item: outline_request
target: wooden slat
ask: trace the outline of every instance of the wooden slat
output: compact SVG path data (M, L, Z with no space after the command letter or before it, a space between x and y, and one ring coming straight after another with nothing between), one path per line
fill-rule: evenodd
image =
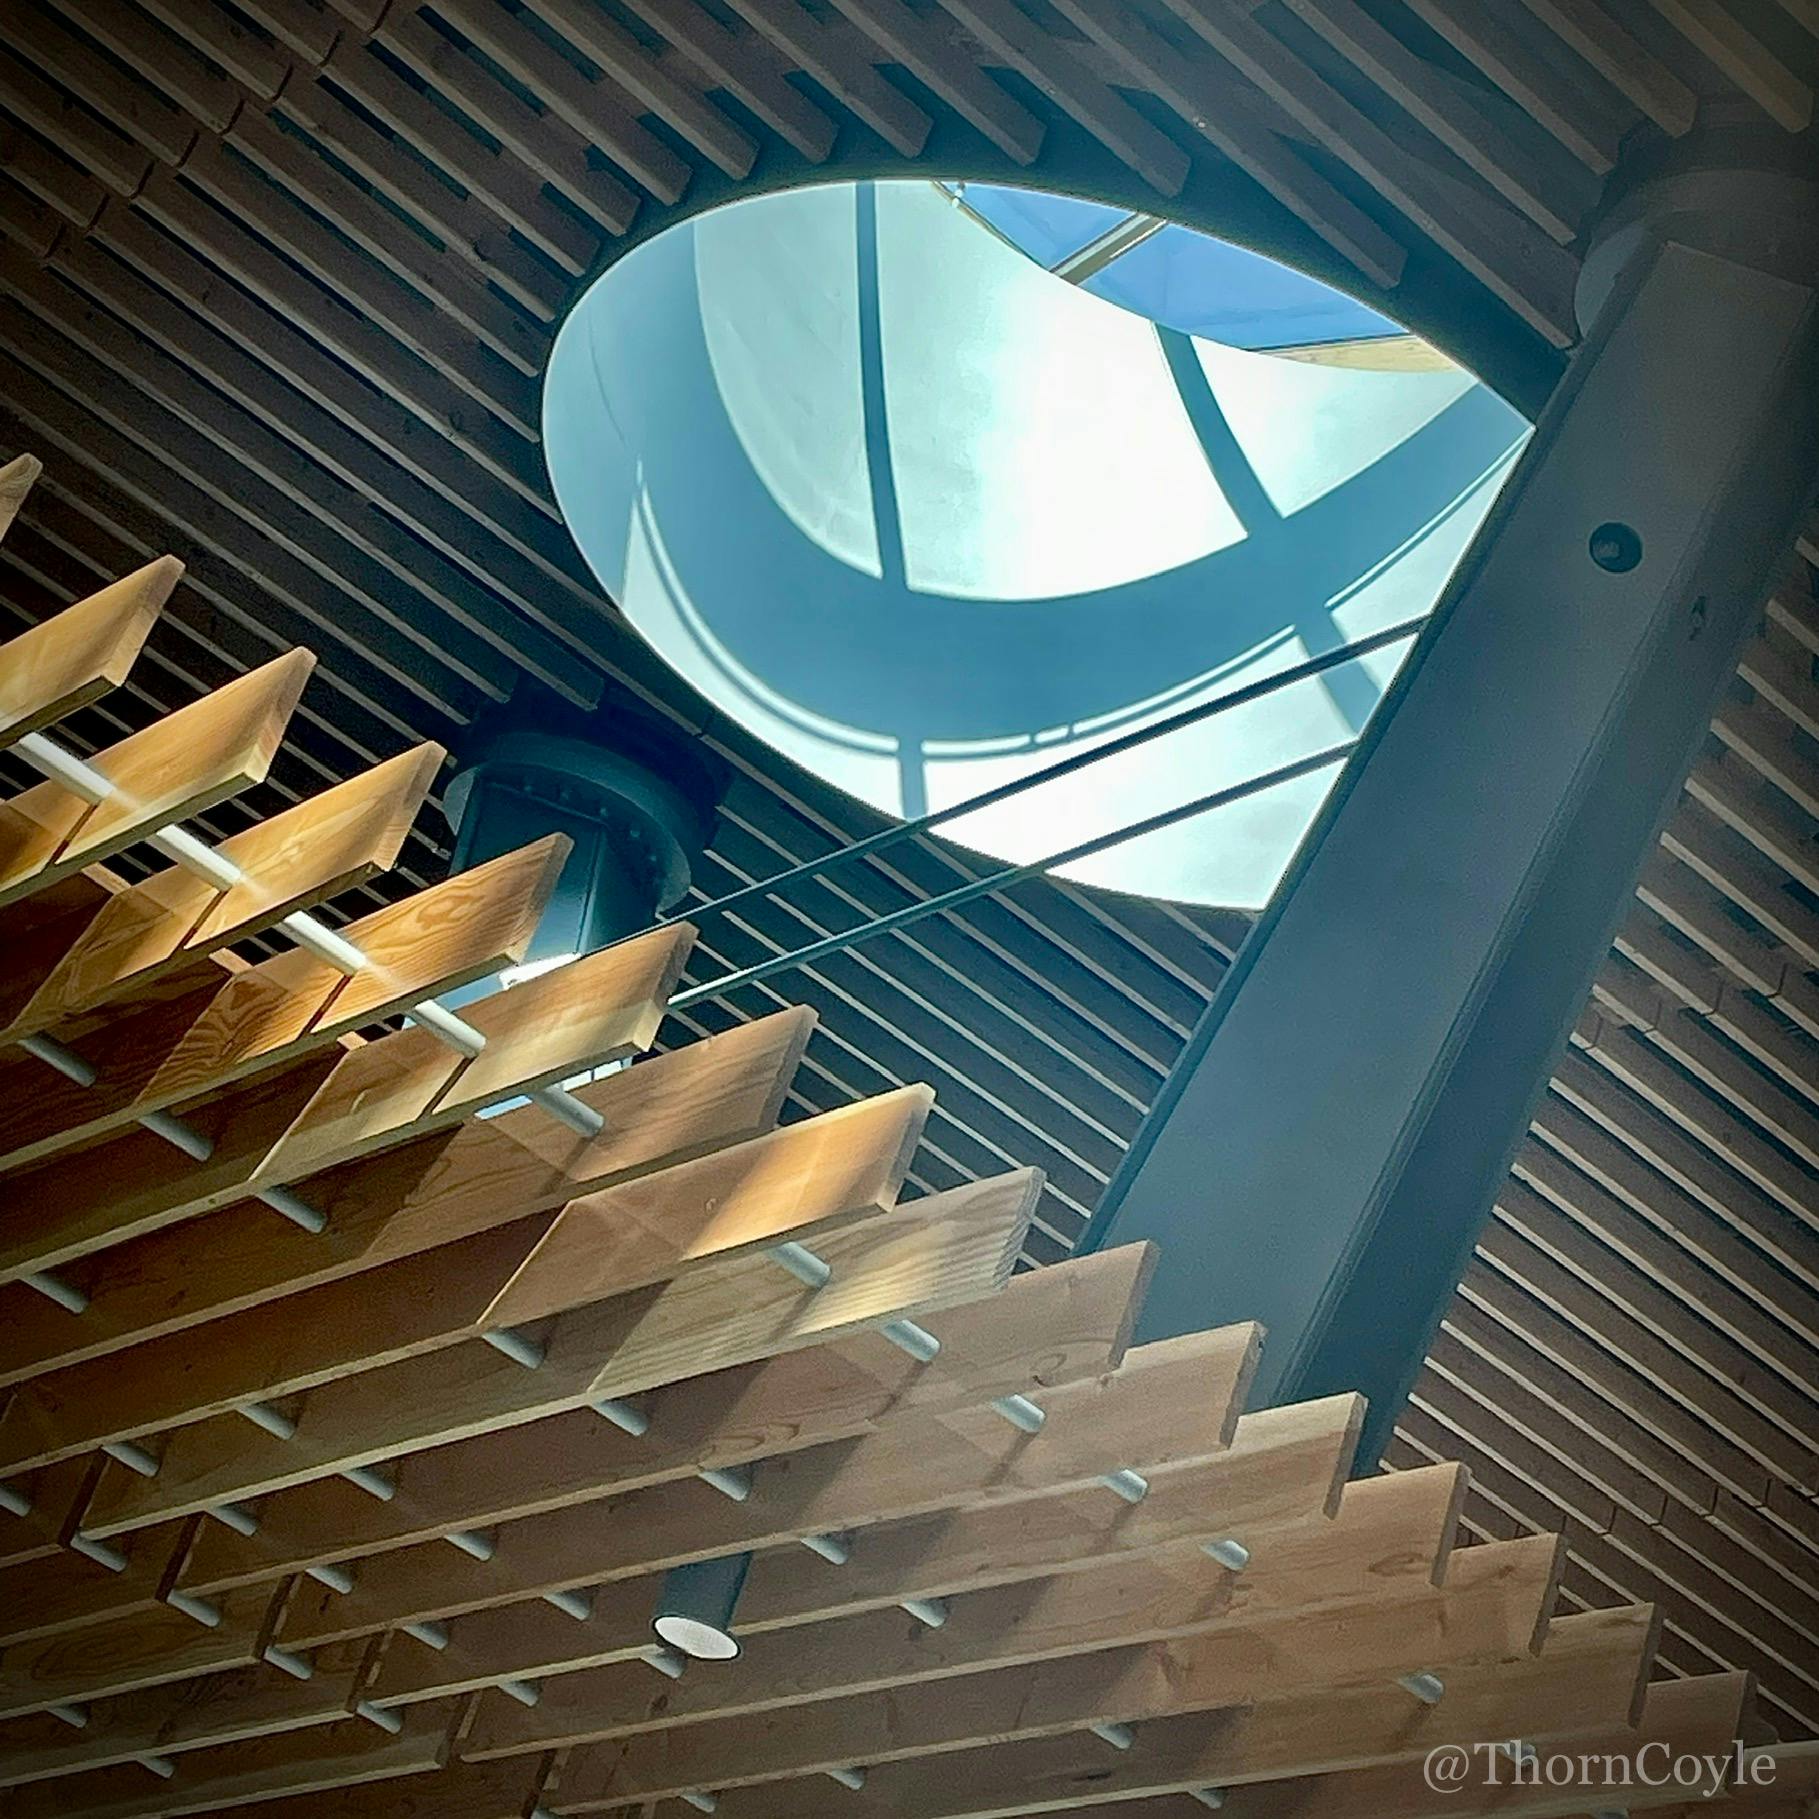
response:
M501 1527L493 1560L452 1567L441 1547L395 1555L346 1594L309 1590L291 1604L282 1627L286 1640L304 1646L429 1618L441 1618L664 1569L687 1559L786 1544L803 1534L861 1532L880 1522L992 1502L1039 1498L1085 1486L1125 1465L1149 1474L1215 1459L1229 1446L1258 1349L1256 1329L1239 1327L1136 1349L1113 1377L1058 1387L1043 1403L1051 1419L1040 1436L1022 1436L989 1407L891 1423L875 1436L764 1463L754 1471L751 1495L736 1504L693 1483L653 1487L609 1506L580 1505Z
M1414 55L1401 41L1353 0L1287 0L1292 11L1381 87L1384 92L1467 166L1556 240L1567 243L1578 236L1580 212L1558 195L1563 186L1547 182L1547 173L1464 92L1437 80L1433 66Z
M1813 90L1717 0L1648 0L1655 10L1663 17L1777 123L1791 133L1803 132L1813 119Z
M807 72L901 155L912 159L921 152L933 124L929 115L899 92L864 59L839 42L794 0L732 0L733 9L789 59Z
M754 115L812 163L823 163L833 149L836 129L832 120L785 81L781 63L765 41L754 34L735 35L692 0L634 0L634 10L700 67L707 77L737 97Z
M402 1777L427 1777L448 1758L453 1711L432 1707L413 1715L395 1736L357 1718L323 1726L298 1737L246 1740L179 1762L167 1781L136 1763L9 1795L8 1819L59 1819L80 1814L87 1819L161 1819L165 1816L237 1809L250 1800L318 1796L332 1789L373 1782L385 1789Z
M0 538L4 538L42 469L42 463L33 455L21 454L0 465Z
M1437 1819L1529 1819L1585 1812L1588 1798L1610 1792L1632 1810L1678 1805L1685 1791L1681 1783L1649 1773L1667 1749L1666 1761L1723 1759L1731 1755L1752 1686L1748 1674L1732 1673L1651 1684L1639 1726L1572 1734L1557 1741L1557 1754L1611 1760L1608 1775L1595 1770L1591 1784L1559 1788L1523 1786L1487 1752L1475 1756L1464 1784L1436 1792L1418 1763L1398 1764L1309 1779L1288 1779L1250 1784L1230 1791L1221 1809L1232 1819L1385 1819L1385 1815L1432 1812ZM1741 1806L1734 1794L1715 1808L1728 1814ZM1714 1810L1702 1801L1698 1811Z
M817 1246L828 1235L891 1209L933 1099L926 1089L907 1088L575 1200L552 1213L528 1213L471 1236L290 1295L276 1312L264 1304L134 1348L129 1372L107 1358L36 1378L15 1392L0 1420L0 1471L21 1470L119 1439L223 1414L249 1401L278 1401L361 1373L443 1351L480 1335L656 1286L791 1239Z
M109 800L93 805L49 779L0 804L0 907L32 894L174 822L179 822L263 780L315 661L310 652L295 650L87 759L115 788ZM172 569L145 576L160 605L176 577Z
M1355 169L1494 294L1556 346L1568 346L1575 337L1571 300L1575 261L1518 218L1486 200L1469 208L1463 191L1447 186L1259 25L1236 0L1167 0L1170 10L1254 82L1320 143Z
M1255 95L1238 81L1218 82L1209 68L1192 64L1147 24L1114 0L1056 0L1060 10L1141 86L1157 94L1172 110L1301 219L1374 283L1391 289L1400 281L1406 257L1405 249L1285 144L1254 105Z
M350 1541L396 1546L396 1537L374 1533L365 1512L417 1525L410 1539L427 1539L464 1524L425 1506L438 1493L490 1514L502 1496L598 1499L613 1481L661 1482L692 1474L695 1461L732 1466L797 1442L796 1420L812 1442L819 1425L850 1435L976 1405L981 1397L1032 1389L1050 1402L1065 1384L1094 1378L1120 1358L1151 1258L1145 1247L1130 1247L1017 1278L1000 1296L941 1317L942 1352L935 1363L892 1385L884 1359L903 1360L876 1339L842 1341L650 1397L651 1437L636 1442L591 1414L489 1437L493 1457L476 1456L473 1443L401 1461L396 1496L384 1504L353 1490L351 1503L325 1508L310 1499L351 1486L330 1480L264 1502L256 1534L244 1538L210 1521L185 1543L183 1589L213 1597L225 1557L235 1584L286 1570L273 1551L297 1544L298 1511L339 1544L314 1548L322 1559L348 1554ZM1216 1486L1192 1471L1158 1474L1158 1492L1134 1513L1099 1489L1040 1502L1011 1504L899 1523L879 1531L836 1582L797 1548L759 1556L742 1608L766 1627L813 1622L839 1608L892 1603L919 1572L935 1589L957 1589L1090 1565L1101 1552L1156 1546L1204 1531L1209 1488L1235 1521L1262 1526L1321 1520L1336 1507L1357 1430L1357 1399L1341 1399L1251 1419L1219 1460ZM154 1738L162 1749L187 1749L255 1731L316 1723L345 1706L347 1693L318 1677L282 1692L231 1682L137 1697L78 1739L64 1733L40 1756L48 1771L113 1759L122 1738ZM1400 1541L1449 1533L1456 1473L1431 1474L1427 1494L1398 1504ZM841 1381L829 1367L869 1344L880 1378L852 1371ZM717 1408L692 1412L681 1397L721 1389L726 1433L712 1437ZM117 1616L143 1610L163 1592L164 1578L129 1589ZM652 1586L645 1586L635 1629L643 1641ZM332 1645L310 1651L322 1671L338 1652ZM16 1739L0 1728L0 1752L10 1756ZM126 1539L131 1553L159 1530ZM220 1540L242 1546L223 1556Z
M1521 0L1528 10L1670 136L1681 137L1694 125L1698 96L1607 13L1603 6L1578 0Z
M835 0L836 7L857 27L1018 164L1030 165L1042 147L1045 127L986 74L966 51L898 0Z
M1257 1574L1228 1577L1208 1608L1238 1618L1353 1596L1368 1577L1392 1584L1439 1583L1448 1558L1464 1487L1462 1474L1449 1468L1351 1488L1339 1502L1350 1398L1245 1416L1229 1451L1204 1466L1159 1473L1150 1498L1115 1513L1101 1487L1040 1500L912 1520L874 1532L836 1576L820 1571L799 1552L764 1553L755 1558L737 1616L746 1662L760 1672L698 1677L659 1690L643 1669L606 1666L554 1678L534 1709L485 1700L462 1749L475 1758L606 1739L789 1704L815 1695L819 1638L879 1641L892 1659L903 1656L903 1633L891 1609L903 1595L954 1598L983 1615L1023 1608L1067 1574L1106 1584L1149 1585L1150 1561L1180 1557L1195 1541L1240 1533L1255 1541ZM618 1643L628 1656L642 1639L655 1581L628 1604ZM500 1642L480 1623L452 1628L452 1649L500 1658ZM1312 1444L1314 1421L1325 1420L1324 1449ZM929 1660L937 1674L948 1657L938 1648ZM977 1639L987 1634L970 1618L962 1628ZM556 1647L577 1648L573 1631ZM783 1676L773 1687L765 1664Z
M162 557L0 646L0 749L73 713L123 683L183 569L174 558ZM17 509L39 468L33 457L21 456L0 470L0 535Z
M1156 191L1169 198L1180 194L1191 163L1184 151L1076 60L1064 45L1036 26L1011 0L941 0L944 6L1018 73L1072 115Z
M0 1115L0 1161L20 1167L334 1041L337 1037L521 960L570 848L568 837L555 834L347 925L341 933L364 952L369 963L351 979L304 950L286 952L178 1000L121 1019L84 1045L84 1057L97 1071L95 1085L80 1087L36 1061L21 1060L0 1071L11 1115Z
M1468 1550L1456 1563L1455 1585L1374 1588L1329 1610L1290 1607L1272 1620L1214 1615L1228 1596L1229 1575L1198 1554L1150 1563L1142 1584L1116 1585L1111 1574L1081 1575L1026 1594L961 1601L938 1636L925 1638L901 1615L889 1622L887 1635L840 1638L818 1633L796 1652L813 1664L780 1682L781 1688L845 1669L852 1684L890 1692L890 1699L844 1694L817 1702L805 1713L699 1723L579 1751L564 1764L559 1807L582 1812L703 1788L719 1789L862 1763L868 1766L976 1744L1064 1734L1090 1723L1142 1723L1183 1713L1292 1699L1306 1711L1324 1689L1374 1688L1443 1658L1448 1670L1520 1656L1537 1648L1554 1588L1556 1543L1540 1537ZM974 1662L968 1643L979 1651L981 1669L949 1685L936 1677ZM1050 1624L1068 1638L1066 1655L1044 1654ZM1141 1647L1115 1638L1159 1630ZM1084 1655L1071 1650L1095 1641L1107 1644ZM1116 1613L1095 1626L1093 1609Z
M71 1361L226 1310L236 1296L278 1292L281 1282L352 1268L381 1229L401 1240L411 1225L385 1223L403 1195L447 1193L446 1180L382 1173L370 1198L346 1165L456 1123L483 1106L650 1046L694 932L684 924L593 955L464 1008L467 1020L489 1039L483 1055L469 1062L426 1030L410 1028L349 1050L318 1054L198 1109L189 1119L214 1147L201 1164L142 1132L120 1137L20 1176L20 1185L55 1178L56 1198L32 1197L0 1241L0 1279L151 1236L175 1224L324 1170L341 1169L315 1193L337 1200L337 1231L300 1252L275 1233L259 1237L274 1248L265 1269L233 1221L212 1223L204 1243L220 1265L219 1285L181 1237L92 1266L81 1278L92 1305L82 1330L26 1318L0 1298L0 1381L58 1361ZM465 1140L484 1170L516 1156L540 1169L546 1194L595 1151L521 1132L526 1121L513 1120L507 1150L479 1135ZM628 1134L603 1140L598 1153L609 1170L628 1153L632 1163L668 1153L662 1137L675 1131L660 1082L641 1083L613 1094L659 1119L652 1148ZM416 1241L434 1241L434 1223Z
M222 842L216 850L243 878L225 891L176 865L108 899L94 914L61 919L13 945L17 975L0 989L0 1044L56 1027L65 1039L81 1033L74 1021L104 1005L172 996L204 977L196 963L300 909L310 909L389 870L445 756L442 746L425 744Z
M1481 0L1404 0L1406 4L1442 38L1478 68L1594 174L1605 177L1616 167L1625 117L1601 105L1590 84L1563 77L1548 58L1537 54L1533 43Z
M363 1674L364 1645L340 1651L322 1650L311 1660L312 1680L302 1684L262 1663L214 1675L186 1686L148 1689L94 1702L89 1708L89 1724L78 1734L45 1713L0 1723L0 1777L10 1787L57 1779L83 1771L137 1760L144 1754L185 1753L190 1731L207 1711L231 1707L237 1718L207 1730L210 1743L333 1721L353 1708Z
M535 11L646 107L692 143L730 177L745 178L756 161L759 146L706 96L684 83L602 10L573 0L536 0Z
M409 1452L649 1389L677 1378L762 1358L900 1316L939 1311L1004 1285L1041 1187L1039 1175L1025 1171L976 1183L830 1236L819 1247L834 1273L826 1287L811 1293L763 1256L714 1265L655 1289L560 1316L547 1335L544 1364L528 1371L481 1342L377 1370L320 1389L307 1398L294 1437L281 1443L236 1417L217 1417L171 1436L155 1480L105 1473L83 1525L96 1534L113 1534Z
M1138 1728L1131 1749L1117 1753L1092 1735L1022 1740L877 1766L857 1792L823 1779L732 1790L718 1804L725 1819L836 1819L842 1815L915 1815L917 1819L969 1819L1090 1807L1123 1795L1193 1790L1288 1774L1325 1773L1421 1755L1434 1745L1513 1734L1529 1740L1596 1725L1616 1726L1638 1715L1653 1649L1653 1622L1648 1612L1625 1608L1556 1622L1539 1657L1448 1672L1446 1696L1436 1705L1411 1712L1409 1695L1397 1687L1362 1684L1303 1697L1155 1719ZM559 1787L552 1810L564 1810Z
M928 1366L917 1366L873 1335L837 1341L656 1390L640 1403L651 1424L646 1436L631 1437L587 1410L437 1449L399 1462L394 1498L382 1504L338 1480L322 1480L266 1502L256 1535L242 1538L212 1524L202 1530L184 1575L185 1587L205 1591L437 1538L454 1529L479 1529L637 1489L869 1434L891 1421L966 1407L1005 1393L1039 1394L1113 1369L1122 1359L1155 1255L1145 1246L1132 1246L1018 1276L994 1297L948 1310L937 1324L942 1350ZM1344 1455L1345 1418L1329 1410L1294 1459L1324 1461L1330 1493L1335 1457Z
M254 1587L218 1602L219 1621L209 1626L167 1605L140 1614L118 1625L14 1645L6 1653L4 1674L0 1676L0 1719L46 1710L54 1704L109 1697L247 1666L258 1659L274 1600L269 1588Z

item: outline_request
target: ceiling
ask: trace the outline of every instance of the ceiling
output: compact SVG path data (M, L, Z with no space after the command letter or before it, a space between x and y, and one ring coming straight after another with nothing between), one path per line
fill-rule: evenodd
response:
M537 444L539 372L567 302L618 251L717 199L821 175L1017 176L1219 229L1306 266L1450 348L1532 415L1572 346L1577 248L1611 177L1706 120L1809 145L1819 30L1811 0L1372 0L1029 0L837 0L611 0L245 0L29 0L0 55L0 459L29 448L48 466L0 551L8 632L169 549L188 571L129 686L67 725L72 744L102 745L300 642L322 658L269 784L199 822L221 836L427 737L450 742L514 691L667 716L717 750L733 777L692 906L868 833L878 824L711 715L632 635L594 585L555 513ZM1751 1666L1784 1733L1819 1729L1819 1315L1819 1052L1815 544L1810 541L1743 668L1400 1430L1390 1463L1462 1455L1478 1474L1470 1519L1488 1534L1560 1523L1575 1542L1567 1593L1591 1605L1661 1597L1670 1667ZM935 1191L1021 1161L1049 1171L1027 1258L1064 1256L1222 974L1242 921L1038 882L690 1008L665 1033L670 1046L794 1000L822 1015L792 1105L798 1115L919 1077L939 1095L911 1186ZM767 958L981 875L969 856L923 839L703 922L691 983ZM448 858L434 812L419 818L388 890L438 878Z

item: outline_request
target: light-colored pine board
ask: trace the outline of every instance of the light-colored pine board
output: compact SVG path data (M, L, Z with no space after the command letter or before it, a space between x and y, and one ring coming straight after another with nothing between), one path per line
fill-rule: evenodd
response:
M398 1777L427 1777L447 1760L453 1709L429 1707L412 1714L398 1733L391 1735L361 1719L347 1718L291 1735L248 1739L175 1760L175 1772L165 1780L135 1762L8 1794L8 1819L166 1819L167 1815L237 1810L248 1801L317 1795L335 1788L372 1783L385 1786Z
M436 1133L309 1178L298 1195L332 1217L321 1233L304 1232L260 1207L238 1204L109 1250L73 1273L91 1300L81 1320L50 1320L19 1287L0 1294L0 1312L15 1323L0 1341L0 1382L72 1366L490 1229L515 1217L558 1207L582 1191L639 1176L758 1134L773 1125L813 1020L807 1012L783 1012L573 1090L608 1121L599 1137L581 1142L538 1106L527 1106L447 1132ZM397 1037L355 1052L363 1056Z
M470 1062L428 1031L414 1026L365 1044L307 1058L186 1114L214 1146L208 1161L199 1164L156 1137L131 1132L51 1163L56 1193L38 1197L24 1184L53 1177L39 1169L18 1178L26 1204L0 1241L0 1280L68 1262L326 1170L340 1171L318 1193L346 1199L346 1224L384 1218L346 1166L446 1127L510 1096L649 1047L693 937L692 927L679 925L596 954L464 1007L464 1018L488 1038L486 1050ZM150 1303L132 1291L110 1299L115 1259L84 1273L91 1308L82 1332L0 1303L0 1381L198 1317L219 1305L199 1277L175 1301ZM513 1119L505 1128L549 1167L585 1181L593 1152L579 1137L544 1130L545 1119ZM674 1106L654 1082L614 1089L622 1120L652 1115L664 1133L674 1132ZM605 1173L669 1151L622 1131L600 1141ZM333 1265L340 1233L290 1258L295 1274ZM134 1290L157 1272L140 1273L138 1253L117 1259L122 1290ZM473 1161L481 1171L502 1165L497 1147L476 1134ZM154 1255L178 1270L192 1267L188 1251L165 1248ZM419 1176L385 1177L416 1193ZM728 1061L751 1053L736 1042L722 1052ZM780 1025L756 1043L782 1038Z
M892 1208L933 1099L927 1089L911 1086L572 1201L553 1212L535 1212L293 1294L275 1319L266 1303L136 1347L125 1372L109 1357L39 1377L17 1389L0 1421L0 1473L20 1470L118 1439L206 1419L252 1401L279 1401L355 1375L444 1350L485 1333L656 1286L788 1240L818 1245L825 1236ZM494 1194L493 1205L517 1213L519 1204Z
M226 892L176 865L106 899L92 916L61 920L32 933L16 950L16 969L0 993L0 1044L55 1028L61 1039L75 1039L104 1005L117 1014L125 1007L176 994L205 977L200 968L210 955L298 910L308 910L391 869L445 754L441 746L426 743L220 843L220 856L244 875Z
M123 684L184 568L173 558L162 556L0 646L0 750L29 733L43 730ZM0 536L16 513L40 467L32 456L20 456L0 469Z
M263 781L316 658L307 651L291 651L87 759L114 787L114 794L95 806L49 779L0 804L0 907L42 890L86 866L100 862L134 842ZM163 570L149 578L160 605L175 575Z
M511 1673L549 1673L546 1702L514 1713L485 1700L463 1749L477 1756L635 1737L680 1727L684 1735L664 1747L684 1749L697 1724L788 1712L784 1727L814 1728L821 1703L1040 1661L1215 1631L1235 1635L1301 1621L1322 1610L1361 1612L1375 1597L1438 1609L1436 1557L1450 1544L1454 1508L1448 1483L1432 1481L1411 1488L1394 1508L1404 1525L1394 1530L1390 1498L1364 1497L1333 1521L1304 1513L1279 1528L1248 1528L1254 1560L1241 1576L1225 1572L1190 1539L1145 1548L1108 1536L1108 1550L1052 1575L1030 1565L976 1582L956 1581L947 1557L898 1552L894 1597L940 1597L950 1613L939 1634L929 1634L885 1597L875 1564L866 1597L843 1603L837 1575L825 1575L818 1603L789 1623L757 1603L738 1618L745 1672L710 1669L659 1689L634 1653L647 1643L656 1579L605 1588L588 1625L566 1632L529 1606L451 1623L449 1646L429 1660L399 1645L389 1649L375 1682L375 1697L420 1697L463 1685L489 1662ZM1517 1576L1529 1593L1526 1621L1498 1631L1528 1648L1551 1587L1547 1562L1531 1560ZM1202 1482L1217 1485L1216 1467L1200 1471ZM1203 1509L1202 1535L1215 1526Z
M33 455L22 453L0 465L0 539L4 537L42 470L42 462Z
M1457 1561L1456 1586L1375 1589L1356 1602L1325 1610L1289 1610L1272 1622L1210 1618L1231 1577L1200 1555L1150 1563L1144 1584L1114 1585L1111 1574L1082 1575L1058 1582L1054 1609L1037 1587L1029 1597L958 1601L942 1631L925 1639L899 1614L860 1656L821 1635L797 1639L809 1680L840 1662L871 1695L840 1694L796 1711L692 1724L584 1749L566 1763L559 1798L577 1811L800 1775L856 1763L868 1765L1020 1738L1062 1735L1094 1722L1140 1724L1184 1713L1288 1699L1308 1711L1327 1689L1369 1688L1444 1659L1449 1671L1477 1662L1498 1663L1533 1652L1553 1594L1555 1543L1543 1537L1470 1549ZM1107 1643L1089 1653L1045 1654L1043 1639L1050 1624L1069 1641ZM939 1679L937 1665L979 1659L1017 1663ZM1126 1619L1138 1633L1155 1625L1163 1634L1139 1645L1116 1638ZM1096 1627L1086 1613L1102 1597L1111 1616ZM918 1676L906 1682L893 1679L892 1668Z
M98 1073L93 1086L81 1086L25 1056L0 1068L6 1111L0 1115L0 1164L15 1169L109 1134L113 1130L284 1063L443 991L454 989L522 959L570 847L567 836L553 835L358 919L340 932L366 954L368 965L351 978L302 949L288 951L175 1000L114 1021L77 1051Z
M481 1341L327 1385L307 1397L293 1438L280 1442L237 1417L220 1417L182 1429L168 1439L156 1478L142 1479L109 1461L84 1527L105 1535L480 1434L855 1332L889 1318L937 1312L1004 1286L1042 1186L1037 1171L1020 1171L963 1187L831 1235L820 1246L834 1273L825 1288L810 1292L763 1256L717 1264L652 1289L560 1316L550 1325L542 1366L529 1371Z
M502 1526L496 1558L459 1567L439 1547L414 1549L373 1566L347 1595L308 1589L288 1609L282 1633L302 1645L658 1571L687 1560L784 1545L803 1534L858 1532L903 1517L1064 1493L1127 1465L1147 1472L1207 1462L1228 1447L1256 1354L1256 1330L1239 1327L1136 1349L1112 1377L1061 1386L1044 1400L1049 1420L1040 1434L1026 1437L988 1408L892 1422L876 1435L755 1466L750 1496L736 1504L693 1482L653 1487L606 1506L582 1505Z
M723 1819L869 1819L872 1815L915 1815L917 1819L997 1819L1001 1815L1065 1811L1127 1795L1170 1793L1296 1774L1329 1773L1420 1756L1435 1745L1511 1735L1537 1740L1562 1732L1616 1726L1638 1716L1654 1645L1654 1622L1646 1610L1628 1608L1561 1619L1538 1657L1453 1671L1441 1703L1411 1713L1409 1695L1397 1687L1361 1686L1227 1710L1156 1719L1138 1729L1131 1750L1116 1753L1092 1735L1018 1741L877 1766L856 1793L821 1778L729 1791L717 1807Z
M212 1523L204 1527L184 1578L185 1587L202 1591L412 1545L460 1529L478 1529L693 1476L704 1467L731 1468L873 1433L901 1419L965 1408L1008 1393L1038 1396L1115 1369L1123 1357L1154 1259L1154 1250L1138 1244L1019 1275L995 1295L947 1310L934 1324L942 1350L928 1366L917 1365L873 1334L834 1341L658 1389L639 1401L651 1424L646 1436L631 1437L587 1409L410 1456L398 1463L396 1495L382 1504L336 1479L321 1480L265 1501L257 1534L242 1538ZM1326 1470L1327 1494L1336 1498L1335 1462L1348 1456L1351 1398L1305 1441Z

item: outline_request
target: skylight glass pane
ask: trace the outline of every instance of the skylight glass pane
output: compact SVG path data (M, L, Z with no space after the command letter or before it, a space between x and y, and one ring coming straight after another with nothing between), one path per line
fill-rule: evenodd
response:
M1129 250L1087 281L1081 287L1168 327L1244 349L1265 349L1402 334L1400 327L1357 301L1285 265L1173 223Z
M1127 211L1074 198L985 184L967 183L962 191L966 206L989 223L1038 264L1049 267L1083 247L1125 218Z

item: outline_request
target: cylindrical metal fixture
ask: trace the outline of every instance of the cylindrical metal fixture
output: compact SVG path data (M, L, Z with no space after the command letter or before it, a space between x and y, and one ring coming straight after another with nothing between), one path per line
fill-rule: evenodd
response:
M733 1615L750 1566L750 1554L737 1554L678 1566L667 1573L651 1624L658 1637L691 1658L709 1660L731 1660L741 1649L733 1628Z

